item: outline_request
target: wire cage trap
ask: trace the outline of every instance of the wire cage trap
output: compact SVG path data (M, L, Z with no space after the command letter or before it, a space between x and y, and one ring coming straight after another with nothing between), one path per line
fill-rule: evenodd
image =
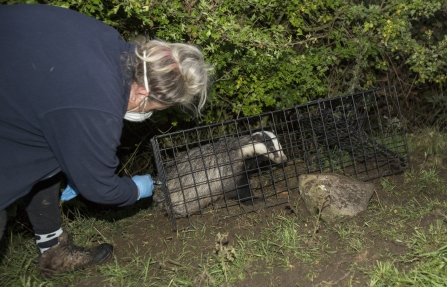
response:
M410 159L406 139L406 134L394 85L329 99L319 100L281 110L176 132L154 137L151 141L158 172L158 179L163 183L161 187L163 199L174 227L178 230L192 226L195 216L211 213L217 220L289 202L289 192L298 191L298 178L299 174L320 173L336 173L365 181L402 172L410 167Z

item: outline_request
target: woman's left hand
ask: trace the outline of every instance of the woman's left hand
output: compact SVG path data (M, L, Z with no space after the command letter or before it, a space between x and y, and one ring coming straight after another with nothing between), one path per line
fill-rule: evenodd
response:
M66 188L62 193L61 197L60 197L62 201L68 201L76 197L79 193L68 184Z

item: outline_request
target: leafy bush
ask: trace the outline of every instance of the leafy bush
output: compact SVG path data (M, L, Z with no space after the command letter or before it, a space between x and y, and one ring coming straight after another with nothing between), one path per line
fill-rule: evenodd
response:
M95 17L117 28L128 41L139 35L146 35L170 41L194 43L202 47L207 59L216 66L214 82L204 123L212 123L303 103L321 97L329 97L375 87L394 84L405 98L414 96L418 89L424 89L429 85L438 88L445 87L447 76L447 45L445 13L446 5L444 0L345 0L230 0L145 0L83 0L10 0L9 3L26 2L38 2L67 7Z

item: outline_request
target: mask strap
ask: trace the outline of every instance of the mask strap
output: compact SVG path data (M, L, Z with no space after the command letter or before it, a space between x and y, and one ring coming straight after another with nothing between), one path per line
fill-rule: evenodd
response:
M149 93L149 90L147 76L147 64L145 60L143 60L144 62L144 79L145 87L148 93ZM143 57L146 58L146 49L143 54Z
M144 81L146 90L149 94L149 90L147 76L147 64L145 59L144 61ZM144 101L143 112L144 113L148 98L148 96L147 96ZM143 54L143 57L146 58L146 49Z
M147 76L147 72L146 61L144 60L143 59L144 63L144 79L145 87L147 91L148 92L149 92ZM144 113L146 105L148 101L148 97L144 97L146 98L136 107L128 111L133 111L137 109L143 104L143 108L141 113ZM146 58L146 51L143 52L143 57Z
M146 97L139 105L134 108L127 111L127 112L131 112L139 108L140 107L144 104L143 111L139 113L144 113L144 112L148 98Z

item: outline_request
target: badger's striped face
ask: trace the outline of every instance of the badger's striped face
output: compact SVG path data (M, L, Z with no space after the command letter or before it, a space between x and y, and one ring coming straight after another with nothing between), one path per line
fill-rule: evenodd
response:
M252 134L252 143L249 144L242 147L242 152L244 157L248 157L253 156L256 154L261 155L266 155L272 162L278 163L285 162L287 159L286 155L283 153L281 145L277 139L276 135L271 132L264 131L262 132L257 132Z

